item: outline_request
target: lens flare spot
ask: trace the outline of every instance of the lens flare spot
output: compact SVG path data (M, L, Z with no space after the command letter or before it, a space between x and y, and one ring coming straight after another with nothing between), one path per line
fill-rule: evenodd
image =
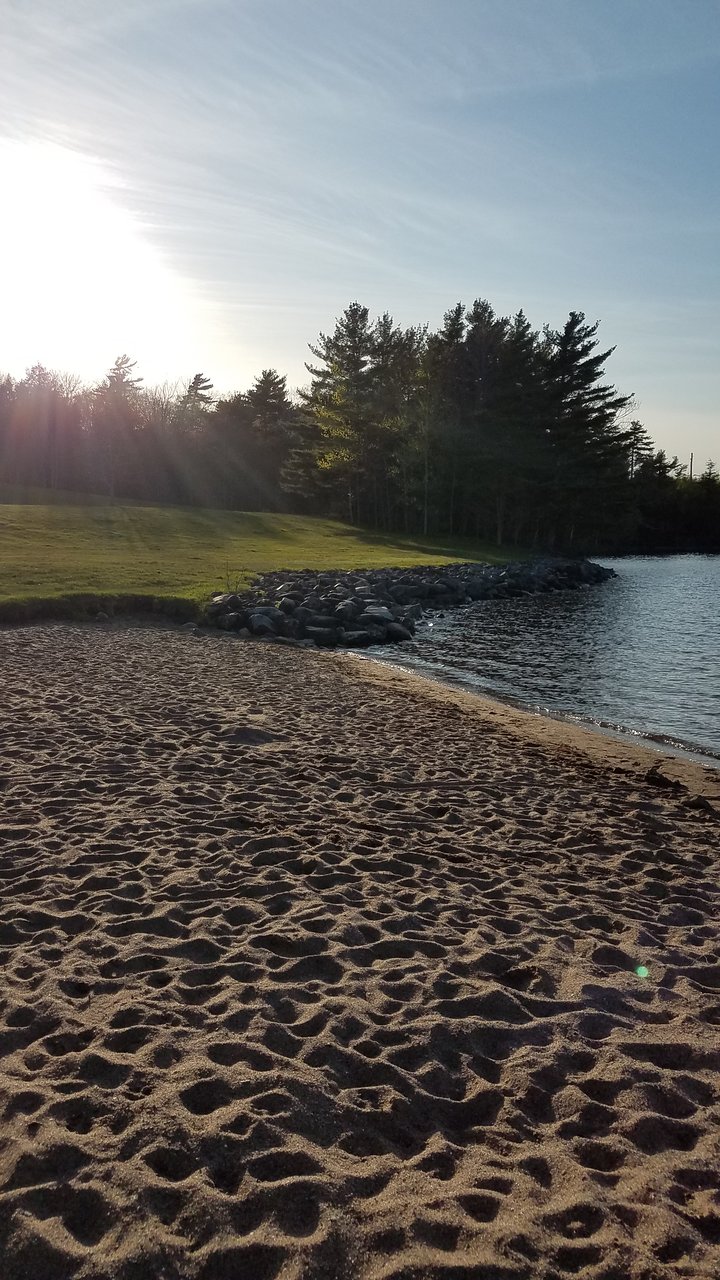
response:
M648 967L644 965L640 965L636 967L635 972L638 977L644 979L649 977L650 972Z

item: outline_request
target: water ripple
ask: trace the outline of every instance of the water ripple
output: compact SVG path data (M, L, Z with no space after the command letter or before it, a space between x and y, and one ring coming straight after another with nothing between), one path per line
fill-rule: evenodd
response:
M713 757L720 757L720 556L675 556L664 558L645 557L602 561L616 569L619 576L599 586L521 599L487 601L434 619L420 626L415 640L402 647L372 651L381 659L533 709L638 735Z

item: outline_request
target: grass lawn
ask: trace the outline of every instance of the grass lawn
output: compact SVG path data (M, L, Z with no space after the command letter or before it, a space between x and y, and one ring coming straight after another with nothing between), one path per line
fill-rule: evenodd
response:
M443 542L372 533L337 522L310 517L173 507L145 507L133 504L85 502L78 496L66 495L72 502L0 502L0 617L13 617L12 604L26 602L22 614L37 602L82 595L116 597L133 595L201 602L214 591L244 586L255 573L282 568L362 568L446 563L453 560L497 561L510 558L492 547L464 542Z

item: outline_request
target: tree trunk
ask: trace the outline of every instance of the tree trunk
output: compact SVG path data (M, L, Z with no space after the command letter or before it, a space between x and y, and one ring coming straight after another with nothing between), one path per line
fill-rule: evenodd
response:
M108 435L107 446L108 480L108 497L114 500L115 492L115 464L112 432Z
M404 532L409 534L409 506L407 476L407 468L403 461L401 476L401 490L402 496L403 518Z
M505 505L505 495L499 493L496 497L496 545L500 548L503 544L504 523Z
M429 434L426 429L425 440L424 467L423 492L423 535L427 537L428 531L428 500L429 478Z
M449 534L452 536L454 530L455 510L456 476L456 464L453 462L449 504Z
M58 471L59 467L58 448L58 438L57 421L54 415L50 423L50 427L48 444L49 464L49 488L54 491L58 486Z

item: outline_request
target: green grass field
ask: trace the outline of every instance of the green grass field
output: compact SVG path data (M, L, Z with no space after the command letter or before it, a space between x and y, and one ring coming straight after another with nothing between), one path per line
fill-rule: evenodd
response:
M75 600L79 607L83 597L144 597L200 603L216 590L241 588L256 574L274 569L375 567L446 563L453 560L503 560L495 548L465 542L441 543L363 531L335 521L299 516L198 509L84 502L79 495L66 495L66 500L50 503L0 501L0 619L37 615L45 611L60 613Z

